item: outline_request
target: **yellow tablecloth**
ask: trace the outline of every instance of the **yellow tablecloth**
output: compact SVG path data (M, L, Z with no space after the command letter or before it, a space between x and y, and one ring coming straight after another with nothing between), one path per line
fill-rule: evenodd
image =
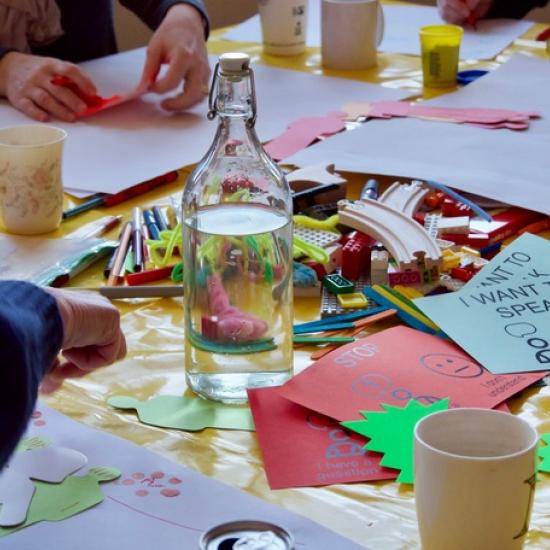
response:
M208 429L199 433L165 430L140 424L134 415L116 412L106 405L106 398L115 394L133 395L142 400L161 394L180 394L186 390L183 363L183 321L181 300L173 299L119 301L123 327L128 339L128 357L117 365L65 383L62 389L45 399L46 403L77 420L135 442L189 467L316 521L372 549L419 548L413 491L393 482L339 485L327 487L271 491L267 484L257 439L254 433ZM250 53L254 62L317 73L322 73L381 83L386 86L405 88L422 95L420 58L402 55L379 54L379 67L365 72L343 73L321 71L319 50L313 48L297 58L279 58L262 55L261 46L222 41L218 30L211 38L208 50L213 54L238 50ZM540 475L527 545L531 548L550 548L550 476ZM550 387L525 392L511 403L513 411L527 420L541 432L550 432ZM128 215L134 205L154 205L169 194L180 192L189 170L183 170L177 183L110 210L95 210L63 224L57 236L68 233L80 225L109 213ZM531 40L543 27L539 25L491 62L464 61L461 68L493 68L517 51L545 57L544 48ZM318 299L298 299L294 308L297 322L318 318ZM98 286L104 282L98 266L77 277L71 284L75 286ZM301 349L295 352L295 367L298 372L309 364L309 350ZM350 176L352 197L356 193L362 177Z

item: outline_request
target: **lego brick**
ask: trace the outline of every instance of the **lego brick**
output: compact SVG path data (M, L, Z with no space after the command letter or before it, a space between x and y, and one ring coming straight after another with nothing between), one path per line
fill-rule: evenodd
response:
M336 242L340 239L340 234L338 233L323 230L313 229L299 225L294 225L294 234L308 243L324 248Z
M323 268L324 267L327 274L333 273L334 271L342 266L343 254L343 248L341 244L336 243L324 248L329 256L329 261L323 264Z
M398 271L392 272L388 274L388 278L390 286L400 285L409 286L417 284L421 284L422 280L421 276L420 271L416 270L407 270L403 271Z
M448 217L457 217L464 216L473 217L474 213L472 209L467 205L463 203L459 202L447 197L443 201L441 205L441 212L443 216Z
M350 294L338 294L337 298L341 306L345 309L354 309L365 308L368 304L368 300L364 294L355 292Z
M354 293L355 289L355 284L337 273L332 273L334 274L326 275L323 279L323 286L325 287L334 294Z
M321 292L321 310L320 314L321 318L325 318L343 314L345 311L339 302L336 295L330 292L324 285ZM365 287L368 286L368 278L361 276L355 283L355 292L362 292ZM369 303L367 309L377 307L377 304L369 300Z

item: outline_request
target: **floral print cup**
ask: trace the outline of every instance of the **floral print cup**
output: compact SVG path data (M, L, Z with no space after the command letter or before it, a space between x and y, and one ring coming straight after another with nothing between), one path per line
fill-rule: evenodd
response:
M5 229L11 233L26 235L45 233L56 229L61 222L63 205L63 190L61 178L61 162L63 146L67 135L64 130L46 125L22 125L0 129L0 220Z

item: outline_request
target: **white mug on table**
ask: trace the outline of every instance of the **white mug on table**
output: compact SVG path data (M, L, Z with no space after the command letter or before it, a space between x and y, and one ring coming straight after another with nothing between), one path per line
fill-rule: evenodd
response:
M438 412L424 418L416 425L414 446L416 507L423 550L521 550L528 529L536 481L535 457L538 440L537 432L521 418L507 413L487 409L463 408Z
M325 68L345 70L363 70L371 68L377 64L377 48L383 39L384 29L384 17L382 8L378 0L322 0L322 63Z
M0 220L4 228L11 233L23 235L39 234L53 231L60 225L63 205L63 190L61 178L61 161L63 145L67 135L63 130L45 125L23 125L0 128Z

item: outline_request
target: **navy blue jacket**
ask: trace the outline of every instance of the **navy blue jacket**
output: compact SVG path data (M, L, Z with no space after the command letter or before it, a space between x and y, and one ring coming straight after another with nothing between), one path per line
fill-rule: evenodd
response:
M29 283L14 281L0 281L0 390L2 396L0 400L0 470L6 462L23 434L36 402L39 385L44 375L52 365L61 347L63 338L63 329L62 320L55 299L43 290Z
M54 42L46 46L33 49L32 54L52 57L76 63L116 53L117 49L113 23L112 0L56 0L61 12L61 23L65 34ZM208 35L208 21L206 11L202 0L120 0L121 4L129 8L145 23L152 29L156 29L160 24L169 8L178 3L186 3L194 6L200 11L207 25ZM7 50L2 45L0 36L0 59Z

